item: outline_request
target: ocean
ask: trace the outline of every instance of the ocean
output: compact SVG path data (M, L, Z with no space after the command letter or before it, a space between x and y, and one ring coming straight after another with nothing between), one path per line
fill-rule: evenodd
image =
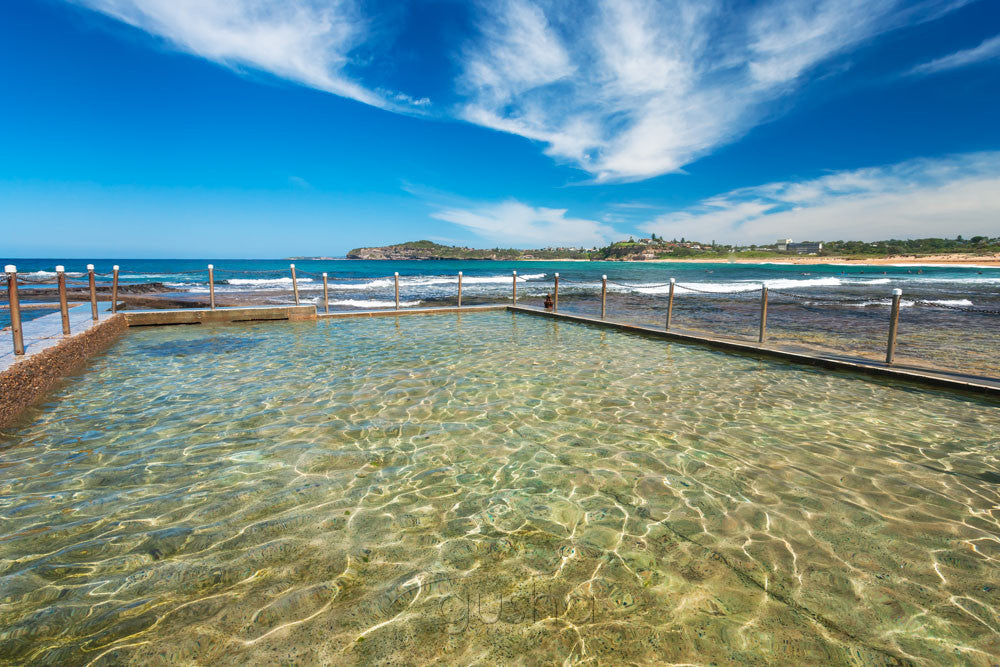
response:
M468 261L253 260L125 259L112 260L20 259L4 261L17 265L20 277L42 289L51 288L56 264L65 265L71 283L84 283L86 263L93 263L102 283L109 282L112 265L119 264L121 285L150 284L161 295L190 299L204 298L208 291L207 263L214 263L217 300L230 303L286 302L292 299L289 265L295 263L301 300L322 306L322 272L329 274L331 310L385 308L394 306L393 273L399 272L401 307L455 305L457 294L457 272L463 272L463 303L510 302L512 271L518 271L518 301L538 306L553 289L554 275L560 274L559 308L566 311L592 315L600 312L601 275L608 275L608 318L664 325L669 278L676 279L674 327L741 338L757 337L761 284L769 288L768 340L869 357L883 355L892 289L902 289L899 362L1000 376L996 330L1000 320L1000 268L969 265L958 266L829 264L813 265L709 263L641 263L542 261L520 262ZM0 310L0 326L9 324L8 313Z

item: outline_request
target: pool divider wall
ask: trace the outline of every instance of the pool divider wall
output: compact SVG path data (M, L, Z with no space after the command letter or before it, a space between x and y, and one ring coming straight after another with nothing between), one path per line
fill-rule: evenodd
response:
M813 351L797 351L756 343L745 342L658 328L564 313L555 313L550 310L523 306L507 306L512 312L577 322L721 350L732 353L771 358L799 364L816 366L858 374L884 377L906 382L1000 397L1000 384L995 379L927 369L905 368L858 357L845 357Z
M189 324L279 320L308 320L317 318L316 306L311 305L286 305L264 306L232 307L211 309L193 308L162 310L123 311L128 326L155 326Z
M124 316L120 313L91 326L86 330L65 338L55 345L35 354L19 359L0 373L0 428L4 428L13 423L24 410L42 399L52 390L61 379L83 367L87 359L105 350L127 330L127 324Z

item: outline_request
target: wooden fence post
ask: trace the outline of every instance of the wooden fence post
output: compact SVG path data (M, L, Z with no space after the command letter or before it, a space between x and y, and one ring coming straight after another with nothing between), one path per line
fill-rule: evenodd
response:
M886 355L886 364L893 365L894 359L899 318L900 305L902 290L897 288L893 290L889 332Z
M216 308L215 300L214 277L214 264L207 264L208 275L208 279L210 295L210 309L213 310Z
M94 268L94 264L88 264L87 267L89 281L90 297L92 312L92 318L95 323L99 319L95 279Z
M113 269L112 296L112 304L111 309L112 313L117 313L117 300L119 276L119 266L114 264Z
M670 278L668 304L668 309L665 330L669 330L671 326L675 287L675 278Z
M758 342L763 344L766 338L767 311L768 303L768 289L766 285L762 284L761 289L760 320L759 338Z
M5 265L5 271L7 275L8 289L8 294L13 342L14 355L22 355L25 353L17 283L17 270L15 265Z
M607 276L602 274L602 284L601 307L601 318L603 321L606 317L606 305L607 283Z
M63 265L56 266L58 291L60 304L60 309L62 324L62 330L64 335L68 335L71 333L67 299L65 275L65 269Z
M400 310L399 284L399 273L394 271L394 279L395 301L395 308L397 311Z
M462 303L462 292L463 272L459 270L458 275L458 296L457 307L461 309Z
M560 273L556 272L554 278L554 289L553 308L553 312L557 312L558 310L559 281L559 274Z
M323 284L323 288L324 308L326 313L329 313L328 281L328 275L325 271L323 274L322 272Z
M297 280L295 268L295 264L290 264L291 275L292 279L294 296L295 304L298 305L300 304L299 293L297 285Z

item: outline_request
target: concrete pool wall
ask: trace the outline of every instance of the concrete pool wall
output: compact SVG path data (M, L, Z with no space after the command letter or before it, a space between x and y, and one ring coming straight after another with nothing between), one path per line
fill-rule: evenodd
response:
M322 313L313 305L281 305L201 309L146 310L110 312L110 304L100 304L100 320L91 320L89 304L70 309L73 333L63 336L59 313L25 323L26 350L24 355L14 355L12 342L6 335L0 343L0 429L9 426L30 406L40 401L63 378L81 368L88 358L103 351L130 327L211 324L264 321L286 321L481 312L500 310L614 329L669 341L703 346L732 353L768 357L795 363L885 378L926 386L1000 397L1000 379L930 369L892 365L864 358L829 354L809 349L741 341L672 329L668 331L651 327L524 306L502 304L469 306L347 311Z

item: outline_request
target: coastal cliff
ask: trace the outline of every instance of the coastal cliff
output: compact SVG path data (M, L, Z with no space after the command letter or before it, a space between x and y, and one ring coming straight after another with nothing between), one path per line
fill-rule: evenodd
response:
M347 259L376 260L449 260L453 259L470 260L514 260L537 259L573 259L586 258L587 254L582 250L563 248L529 250L508 248L478 249L456 246L448 246L423 240L379 247L365 247L353 249L346 254Z

